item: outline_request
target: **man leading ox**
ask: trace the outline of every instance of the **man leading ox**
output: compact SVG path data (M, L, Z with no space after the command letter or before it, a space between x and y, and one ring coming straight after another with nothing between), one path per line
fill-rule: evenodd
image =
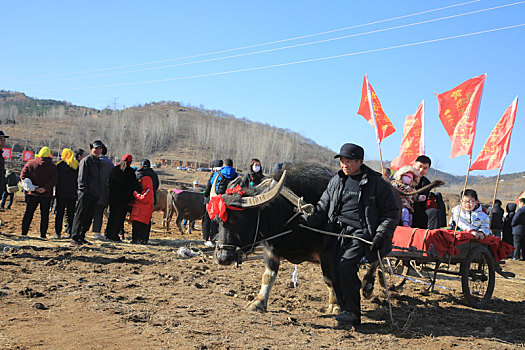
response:
M371 246L357 239L341 237L329 237L328 244L331 252L330 275L341 312L336 318L340 323L355 326L360 324L360 290L361 284L358 274L358 265L362 258L366 256L370 262L377 259L377 250L382 257L392 250L392 238L399 216L399 208L390 185L382 179L382 175L363 164L364 154L364 149L357 145L346 142L341 148L339 153L333 158L339 158L341 170L332 178L317 205L314 213L310 216L304 215L299 221L313 227L322 227L329 231L351 235L372 242Z

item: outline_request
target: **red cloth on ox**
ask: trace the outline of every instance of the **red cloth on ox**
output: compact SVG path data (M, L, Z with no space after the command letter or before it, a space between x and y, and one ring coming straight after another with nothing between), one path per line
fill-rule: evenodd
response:
M222 195L218 195L210 198L210 202L206 205L206 209L211 220L213 220L217 215L223 222L227 222L228 214L227 209L236 210L243 210L243 208L239 208L225 205L223 199Z
M223 201L223 199L222 195L218 195L211 198L210 197L210 201L206 206L207 211L210 218L212 220L218 215L220 219L224 222L227 220L228 214L226 206Z
M458 254L457 246L474 239L474 234L469 232L461 231L456 232L456 236L454 240L454 231L441 229L432 230L418 229L407 227L397 226L392 240L393 246L405 248L414 247L419 250L428 251L432 245L435 251L441 256L445 254L456 255ZM514 247L504 242L500 238L493 236L486 236L480 243L487 245L496 261L507 258L514 249ZM394 248L393 251L400 251L402 250ZM424 256L429 256L425 252Z

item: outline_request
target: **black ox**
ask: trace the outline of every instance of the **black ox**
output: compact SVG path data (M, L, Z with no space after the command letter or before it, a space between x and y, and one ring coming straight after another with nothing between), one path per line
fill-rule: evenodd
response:
M296 165L287 168L284 172L276 173L271 183L265 182L253 189L242 189L247 192L241 196L240 194L222 195L225 205L240 208L244 210L227 210L228 216L225 222L219 220L219 231L215 254L216 261L222 265L229 265L240 260L254 248L255 243L262 241L264 262L266 267L262 277L261 289L257 296L245 309L252 311L266 311L269 295L277 274L281 260L285 259L294 264L298 264L306 261L320 264L325 282L328 288L328 313L339 313L339 308L329 275L331 257L325 241L329 236L301 227L297 227L289 233L281 234L290 230L288 223L296 213L294 204L280 193L288 189L308 203L317 203L332 176L326 169L315 165ZM368 270L363 280L362 288L365 297L370 297L372 293L374 274L377 267L377 261ZM399 195L417 194L443 184L439 180L412 193L394 192L400 201Z
M177 213L176 224L179 229L181 234L183 234L181 223L183 219L188 220L187 231L191 234L191 223L203 217L205 213L204 197L203 193L183 190L172 190L168 192L167 207L166 230L169 231L169 225L175 212Z
M303 166L299 165L287 168L284 173L278 172L271 184L264 183L254 189L242 189L248 192L241 196L239 194L223 195L225 205L239 207L244 210L228 210L228 216L225 222L220 221L218 237L215 254L216 261L222 265L229 265L238 261L242 255L250 252L254 242L270 238L288 230L286 226L287 221L295 215L294 206L290 201L279 195L284 185L308 203L317 203L332 176L324 168L313 165ZM263 242L264 258L266 268L263 274L261 290L256 298L247 306L248 310L266 311L269 295L277 274L281 260L286 259L292 263L297 264L307 261L321 264L324 280L328 287L329 293L328 308L327 313L337 313L339 309L328 273L329 269L329 260L328 251L323 249L326 236L303 228L298 228L292 232Z

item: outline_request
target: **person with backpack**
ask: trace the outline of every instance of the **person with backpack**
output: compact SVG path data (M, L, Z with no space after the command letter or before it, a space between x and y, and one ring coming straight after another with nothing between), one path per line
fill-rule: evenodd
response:
M211 191L212 181L216 175L222 168L223 164L223 160L217 159L212 162L212 172L206 184L206 187L204 193L204 204L208 203L210 199L210 195ZM212 236L211 234L213 225L214 227L216 223L211 221L208 215L204 215L202 222L202 229L203 239L205 242L204 244L208 246L213 246L213 243L211 241Z

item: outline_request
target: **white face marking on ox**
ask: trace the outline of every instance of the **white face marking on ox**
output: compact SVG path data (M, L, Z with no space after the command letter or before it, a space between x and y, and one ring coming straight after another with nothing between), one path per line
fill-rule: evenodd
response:
M246 307L246 310L251 311L266 311L270 292L277 276L277 272L273 271L268 268L266 268L263 274L262 278L262 282L260 291L256 298Z

